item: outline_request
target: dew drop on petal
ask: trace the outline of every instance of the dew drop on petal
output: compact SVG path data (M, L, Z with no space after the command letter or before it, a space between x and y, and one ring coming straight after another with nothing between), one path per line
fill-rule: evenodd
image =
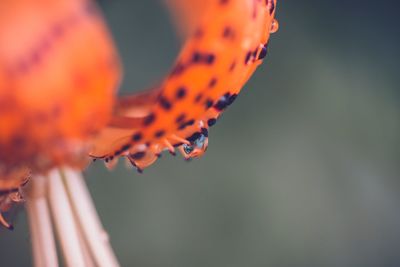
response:
M279 25L278 20L274 19L273 20L271 24L270 33L274 33L278 31L279 27Z

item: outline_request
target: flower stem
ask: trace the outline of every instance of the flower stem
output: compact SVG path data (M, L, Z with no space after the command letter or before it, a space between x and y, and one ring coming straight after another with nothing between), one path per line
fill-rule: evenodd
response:
M65 168L61 173L61 176L65 186L76 219L81 231L82 231L83 237L96 264L96 266L113 267L120 266L113 252L111 245L110 246L108 235L103 228L94 206L89 192L88 191L83 178L80 173L74 170Z
M26 204L31 234L33 259L35 267L59 267L55 238L55 231L57 234L57 239L64 257L65 265L71 267L118 267L119 264L114 254L108 239L108 235L103 228L83 178L78 171L67 168L63 169L54 169L46 176L37 176L33 177L24 190L24 195L26 199Z
M32 249L34 266L53 267L58 267L58 262L56 248L48 205L45 198L47 181L45 177L38 176L30 182L24 192L24 195L26 199L26 205L32 241Z
M78 237L79 233L69 201L68 197L63 184L62 179L58 170L54 170L50 172L48 179L48 198L57 232L66 265L72 267L85 267L85 258L82 250L81 243Z

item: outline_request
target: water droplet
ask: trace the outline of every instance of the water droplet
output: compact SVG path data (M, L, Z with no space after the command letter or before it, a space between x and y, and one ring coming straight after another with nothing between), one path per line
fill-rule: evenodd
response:
M208 137L207 137L203 134L199 133L197 138L196 139L192 141L190 145L186 144L182 144L179 148L182 154L185 158L186 159L199 157L204 154L207 149L208 143Z
M197 148L202 149L204 145L206 138L202 133L201 136L197 139L194 141L194 144Z
M279 27L279 24L277 20L275 19L274 18L271 24L270 33L276 33L274 32L278 31Z
M193 152L194 148L193 146L185 144L183 144L183 149L186 154L191 154L189 153Z

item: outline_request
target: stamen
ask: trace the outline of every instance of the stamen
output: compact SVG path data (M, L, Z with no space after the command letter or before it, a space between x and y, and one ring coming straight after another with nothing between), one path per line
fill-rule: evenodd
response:
M175 156L176 155L175 150L173 146L168 140L169 139L164 139L163 141L170 153L170 154Z
M1 212L0 213L0 224L1 224L5 227L10 230L13 230L14 229L12 225L6 221Z

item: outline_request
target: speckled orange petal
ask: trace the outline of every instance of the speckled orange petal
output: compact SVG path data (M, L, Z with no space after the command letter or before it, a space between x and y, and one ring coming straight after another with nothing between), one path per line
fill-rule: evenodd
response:
M148 95L157 96L156 100L152 99L147 102L135 102L135 96L131 96L132 106L127 105L119 110L114 119L112 124L104 130L94 142L94 147L90 154L97 158L103 158L107 161L120 156L128 156L131 162L141 170L155 161L147 159L152 159L164 150L168 150L173 153L173 147L179 146L186 159L202 155L207 148L208 128L213 125L222 111L234 101L245 83L253 73L267 53L267 47L270 33L277 31L277 23L274 18L276 1L272 0L209 0L205 9L199 9L199 15L188 23L196 25L189 35L172 70L158 89L152 91ZM179 141L176 137L187 140L189 145ZM183 12L189 8L187 3L182 8ZM174 3L185 3L179 0L170 0Z
M108 122L110 118L115 92L120 80L121 72L116 51L100 13L91 0L41 0L37 1L19 0L5 0L0 2L0 213L8 209L12 203L20 201L19 188L30 179L31 173L43 172L57 165L69 165L80 166L86 162L87 148L87 140Z
M101 128L109 121L115 92L120 79L120 68L115 49L99 11L92 1L80 0L41 0L37 1L19 0L5 0L0 2L0 179L13 169L29 167L35 171L44 170L58 164L73 164L81 162L85 155L86 148L84 142ZM4 182L0 182L0 191Z

